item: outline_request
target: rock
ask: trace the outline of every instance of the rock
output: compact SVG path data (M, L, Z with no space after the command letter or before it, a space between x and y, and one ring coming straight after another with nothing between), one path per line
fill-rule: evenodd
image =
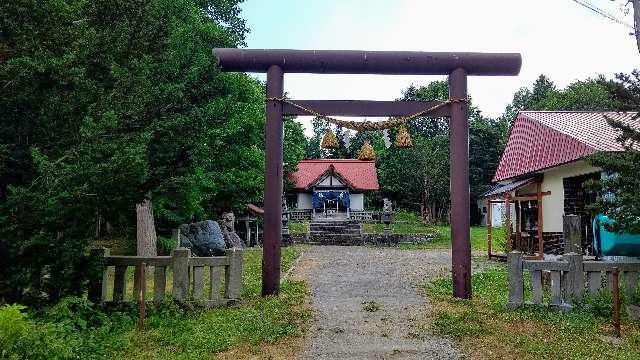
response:
M619 346L623 344L624 342L622 338L617 337L613 336L601 335L600 337L602 341L608 343L612 345Z
M640 305L628 304L626 307L627 314L630 320L637 321L635 320L640 320Z
M200 222L180 225L180 246L191 249L194 256L220 256L225 255L225 243L223 235L219 225L215 221L209 220Z
M293 239L292 235L288 234L283 234L282 237L282 246L284 247L289 246L293 244Z
M234 227L235 221L235 217L233 213L224 213L220 222L221 228L225 243L227 248L244 248L244 243L237 234Z

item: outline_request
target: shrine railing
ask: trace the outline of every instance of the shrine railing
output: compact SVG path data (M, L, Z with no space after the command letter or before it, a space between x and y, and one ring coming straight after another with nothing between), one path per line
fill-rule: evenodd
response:
M377 220L378 218L378 213L373 211L350 211L349 214L349 218L352 220L363 222L372 222Z
M289 219L293 221L310 220L312 217L312 210L310 209L297 209L295 210L290 210L289 213Z

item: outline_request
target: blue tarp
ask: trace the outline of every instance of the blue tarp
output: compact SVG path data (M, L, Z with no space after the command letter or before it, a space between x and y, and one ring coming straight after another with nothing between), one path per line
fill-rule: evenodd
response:
M600 255L609 256L630 256L635 257L640 256L640 234L620 233L613 233L606 230L604 224L613 223L613 220L603 214L597 214L593 220L594 246L596 250Z
M326 191L322 192L313 192L313 207L316 209L323 208L325 202L329 200L338 200L340 204L346 208L350 208L350 199L348 191Z

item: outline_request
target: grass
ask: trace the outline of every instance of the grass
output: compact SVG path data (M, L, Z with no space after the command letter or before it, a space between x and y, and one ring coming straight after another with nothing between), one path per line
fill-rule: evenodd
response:
M433 230L431 226L423 224L418 213L403 211L397 211L394 215L395 222L392 226L392 232L398 234L432 234ZM384 230L384 224L380 223L367 223L363 225L363 232L367 233L382 234Z
M381 306L374 300L368 300L370 301L363 302L363 311L370 312L375 312L379 310L380 310Z
M243 285L243 299L240 304L212 309L194 307L184 308L170 301L159 305L148 304L145 330L136 330L137 307L135 303L116 305L106 308L93 309L85 300L78 298L63 300L64 305L28 314L29 332L16 341L16 358L42 358L28 353L32 348L48 355L43 358L73 358L102 359L107 357L121 359L210 359L220 353L239 351L230 358L254 357L275 344L291 344L282 348L295 351L301 342L297 340L302 333L304 324L311 314L306 302L307 288L306 283L294 279L283 282L279 296L261 297L261 261L262 253L260 249L247 249L244 258ZM301 252L301 247L282 248L282 268L285 272L290 267Z
M446 249L451 247L450 226L446 225L431 225L422 223L419 214L405 211L397 211L395 218L396 223L392 225L392 232L398 234L430 234L434 236L433 241L414 244L401 244L399 248L406 249ZM478 251L487 252L486 232L488 230L483 226L472 226L470 229L470 238L472 251ZM505 233L503 228L492 228L493 252L503 251L505 240ZM379 234L383 233L384 225L380 223L371 223L369 224L364 224L363 231L366 233L372 233Z
M261 298L261 251L247 250L245 257L245 265L243 277L243 305L192 312L183 317L161 317L150 319L147 331L137 335L125 352L124 358L135 359L191 359L210 358L212 354L228 350L234 347L258 346L263 343L273 343L285 337L301 335L303 322L310 316L310 310L305 306L306 286L302 281L287 281L282 285L280 296ZM299 247L283 248L282 259L282 268L287 269L299 254Z
M289 228L290 235L295 236L303 236L307 234L308 230L309 222L303 221L305 222L289 222L288 226Z
M528 306L513 311L506 308L507 294L507 280L504 265L494 264L484 272L473 274L473 299L469 301L451 298L452 287L450 278L437 279L426 286L426 293L432 305L428 323L424 324L426 330L440 336L451 338L458 342L469 357L476 359L494 359L498 358L537 359L543 358L564 359L640 359L640 324L624 322L622 340L618 346L604 339L613 334L610 317L605 316L607 312L595 311L595 307L578 307L568 312L562 312L543 307ZM597 299L591 299L586 302L591 303L601 301Z

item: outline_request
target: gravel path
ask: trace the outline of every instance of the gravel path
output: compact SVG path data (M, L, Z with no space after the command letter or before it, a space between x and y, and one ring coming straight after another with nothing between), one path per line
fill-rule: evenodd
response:
M314 310L315 319L305 339L304 359L456 359L460 356L450 341L436 337L422 334L412 327L412 323L424 316L427 305L420 293L420 286L429 278L450 273L450 255L449 251L403 250L383 248L328 246L314 246L305 251L304 259L297 268L296 275L305 278L311 286L311 304ZM363 310L363 303L370 301L380 306L378 311L370 312Z

